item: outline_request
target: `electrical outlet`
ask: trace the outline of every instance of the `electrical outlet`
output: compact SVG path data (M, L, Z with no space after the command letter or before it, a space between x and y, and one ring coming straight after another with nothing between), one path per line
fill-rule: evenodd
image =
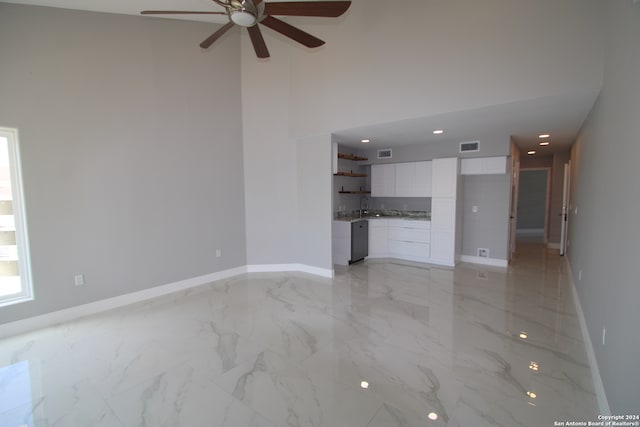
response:
M487 248L478 248L477 253L477 255L478 257L489 258L489 249Z
M81 274L77 275L76 274L74 278L75 286L81 286L85 285L84 278L85 277Z
M578 281L581 281L582 274L582 270L579 270L578 275Z
M605 345L606 335L606 329L607 328L603 327L602 336L602 345Z
M216 252L216 257L218 257L218 258L222 256L222 252L221 249L217 249Z
M472 212L475 213L479 212L478 211L478 206L473 206L472 208Z

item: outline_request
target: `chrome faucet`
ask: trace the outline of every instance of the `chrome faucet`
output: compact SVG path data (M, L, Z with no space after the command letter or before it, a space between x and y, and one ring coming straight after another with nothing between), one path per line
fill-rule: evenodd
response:
M369 207L369 201L367 197L366 196L362 196L360 200L360 209L359 214L360 212L360 217L361 219L364 211L365 214L368 213Z

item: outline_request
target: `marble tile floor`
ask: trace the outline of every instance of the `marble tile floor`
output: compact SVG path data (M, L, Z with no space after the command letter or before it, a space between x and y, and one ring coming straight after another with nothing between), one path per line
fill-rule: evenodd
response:
M82 427L186 426L272 427L517 426L538 427L554 425L554 421L596 419L598 411L589 366L563 259L535 244L523 243L510 269L486 268L463 263L453 270L390 261L368 262L340 271L333 280L297 273L250 274L241 276L35 332L0 340L0 427L47 426Z

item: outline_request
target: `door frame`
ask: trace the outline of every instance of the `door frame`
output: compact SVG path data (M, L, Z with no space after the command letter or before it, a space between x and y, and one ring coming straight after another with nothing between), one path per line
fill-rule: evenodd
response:
M530 171L537 171L542 170L546 171L546 191L544 213L545 211L544 232L544 244L548 246L549 233L550 211L551 181L551 167L520 167L518 174L518 185L517 192L516 201L519 200L519 195L520 173ZM516 222L515 227L517 231L517 217L513 220ZM516 206L516 212L517 210L517 204ZM517 241L517 235L516 238Z
M567 248L569 228L569 209L571 185L571 161L569 160L563 167L563 197L561 211L561 230L560 251L560 255L563 256L567 253Z
M516 237L517 215L519 185L520 163L520 158L512 154L511 186L509 222L509 251L508 256L510 262L516 252Z

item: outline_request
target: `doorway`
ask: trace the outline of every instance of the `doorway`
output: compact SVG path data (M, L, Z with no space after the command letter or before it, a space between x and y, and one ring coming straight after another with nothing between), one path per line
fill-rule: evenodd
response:
M547 243L548 229L548 217L550 178L550 171L547 167L540 169L520 169L519 181L516 232L516 240L521 241L543 243Z

